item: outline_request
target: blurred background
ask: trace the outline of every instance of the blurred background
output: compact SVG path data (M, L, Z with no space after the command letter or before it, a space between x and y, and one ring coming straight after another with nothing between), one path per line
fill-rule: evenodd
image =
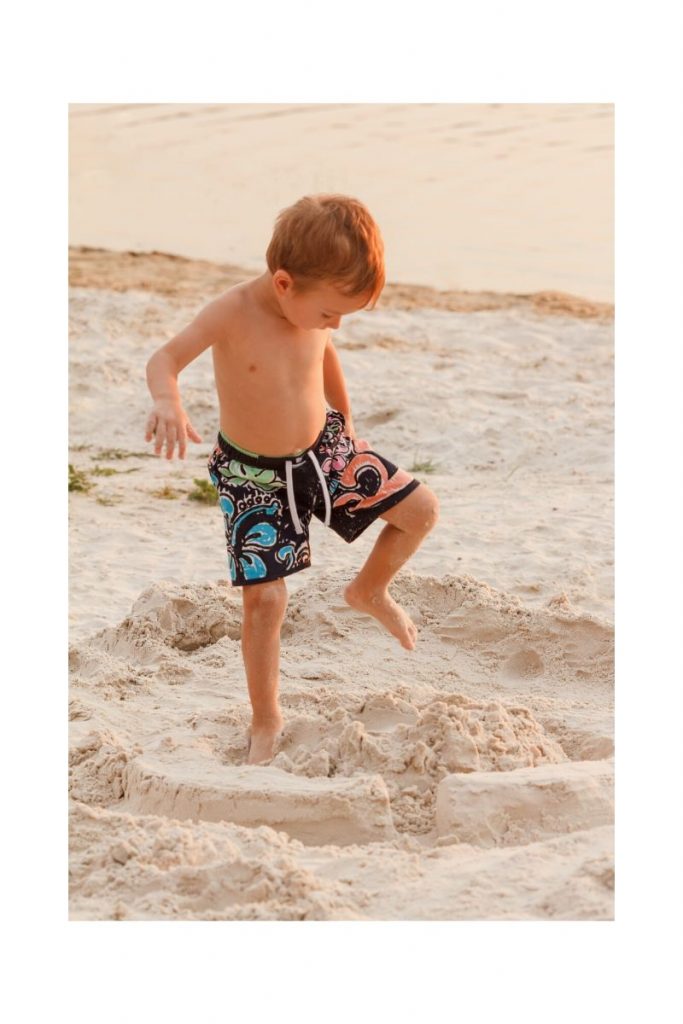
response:
M367 204L385 237L387 281L452 289L522 292L557 290L597 301L613 302L613 104L423 104L313 104L78 104L70 106L70 244L123 250L151 250L236 264L255 274L264 270L266 249L277 212L306 193L331 191L352 194Z

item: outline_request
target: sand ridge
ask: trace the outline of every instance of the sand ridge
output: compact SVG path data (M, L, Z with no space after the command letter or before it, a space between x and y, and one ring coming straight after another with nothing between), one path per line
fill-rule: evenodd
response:
M241 281L254 277L254 272L233 264L194 259L158 251L116 251L85 246L69 246L69 282L72 287L107 289L118 291L140 290L163 295L170 300L185 303L189 300L207 301ZM378 304L379 309L416 309L424 307L459 312L473 312L479 310L518 309L529 314L570 316L608 323L614 319L614 304L589 299L559 291L542 291L526 294L432 288L424 285L387 283Z
M470 841L485 825L472 809L459 839L435 814L439 787L459 777L514 777L533 767L567 765L567 784L571 782L572 745L565 749L544 713L546 695L556 690L561 663L565 690L575 694L603 679L602 700L609 707L609 663L614 652L611 628L567 608L529 611L517 600L464 577L435 580L404 570L397 579L396 598L414 607L422 622L423 664L416 658L411 683L397 681L395 667L369 685L356 677L374 621L339 626L353 654L330 670L315 662L293 682L299 651L319 644L321 618L310 611L327 607L325 590L304 588L288 609L283 629L283 663L288 668L283 701L287 722L275 757L269 766L244 766L247 705L236 706L227 693L240 685L238 598L224 584L155 584L142 594L123 622L71 647L72 743L70 777L75 829L87 806L105 811L168 821L202 846L209 822L224 829L227 837L235 825L257 832L265 825L274 830L295 866L304 847L326 848L325 861L345 856L346 847L376 847L414 853ZM522 704L505 693L510 646L519 643L519 611L526 621L525 636L553 668L553 675ZM500 829L497 846L538 842L538 816L548 819L547 797L537 792L526 829L518 818ZM357 879L350 902L327 904L322 915L363 915L363 880ZM125 858L126 877L139 868L139 847L129 841L120 849L115 843L109 856ZM258 917L263 908L239 892L225 914ZM447 628L455 610L461 623L457 658ZM479 681L464 669L484 646L489 657L479 661ZM554 828L546 822L544 839L572 831L564 818ZM124 894L136 904L135 885L128 892L124 886L106 912L112 913ZM592 797L581 793L572 797L580 809ZM292 894L273 914L287 916ZM181 850L176 851L179 865L193 867ZM75 906L83 895L73 882ZM191 913L204 917L199 905Z

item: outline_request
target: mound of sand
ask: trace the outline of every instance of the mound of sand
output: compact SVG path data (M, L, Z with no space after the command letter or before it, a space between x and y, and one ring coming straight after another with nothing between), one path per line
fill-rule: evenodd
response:
M194 585L162 580L143 591L119 626L102 629L69 650L72 678L70 782L74 821L96 829L96 809L129 823L137 834L108 847L109 906L128 905L113 883L124 864L128 899L137 889L130 876L132 863L146 877L140 862L140 833L164 823L192 845L219 834L227 851L233 834L266 836L288 854L288 872L301 870L302 850L317 850L326 867L350 849L395 851L404 857L458 846L527 847L576 831L594 832L611 824L610 737L584 726L572 731L595 743L603 760L579 758L564 716L559 731L547 711L553 693L608 697L613 638L609 626L562 605L539 611L468 576L424 577L405 569L396 578L392 591L420 624L417 652L398 652L383 665L362 662L380 628L339 601L339 582L322 581L291 596L282 630L282 701L287 721L274 758L268 766L245 766L245 731L249 720L240 650L241 597L223 581ZM278 888L272 876L241 867L218 901L201 904L216 915L222 899L230 897L230 914L257 917L266 910L251 889L271 898ZM307 916L363 916L363 871L354 884L354 898L340 901L338 890L327 891L314 871L314 903L285 900L278 913L286 917L305 904ZM73 907L87 908L92 875L89 868L85 890L72 879ZM345 655L331 660L324 652L335 641ZM512 691L522 683L529 688L523 702ZM524 668L534 651L533 672Z

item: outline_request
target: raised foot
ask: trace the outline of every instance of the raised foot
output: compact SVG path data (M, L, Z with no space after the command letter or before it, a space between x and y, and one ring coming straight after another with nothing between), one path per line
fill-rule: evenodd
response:
M414 650L417 633L417 628L404 610L386 591L370 593L359 588L352 582L344 588L343 595L346 602L356 610L371 615L381 623L388 631L398 639L403 647L409 650Z
M283 719L276 719L271 723L256 725L252 724L248 731L248 747L247 764L260 764L268 762L273 758L277 742L283 734Z

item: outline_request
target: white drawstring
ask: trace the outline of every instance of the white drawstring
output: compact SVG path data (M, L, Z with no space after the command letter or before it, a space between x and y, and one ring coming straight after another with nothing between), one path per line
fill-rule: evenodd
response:
M319 476L322 488L325 505L325 516L324 525L329 527L331 516L331 502L326 480L321 467L310 448L308 454Z
M291 512L295 527L296 533L302 533L303 529L299 519L295 501L292 473L292 461L288 459L285 464L288 502Z
M285 465L288 502L295 528L297 533L303 533L303 529L299 518L295 500L293 481L292 460L287 459ZM331 518L331 503L326 481L322 468L310 449L307 453L308 454L315 468L321 483L325 506L325 516L324 525L329 527Z

